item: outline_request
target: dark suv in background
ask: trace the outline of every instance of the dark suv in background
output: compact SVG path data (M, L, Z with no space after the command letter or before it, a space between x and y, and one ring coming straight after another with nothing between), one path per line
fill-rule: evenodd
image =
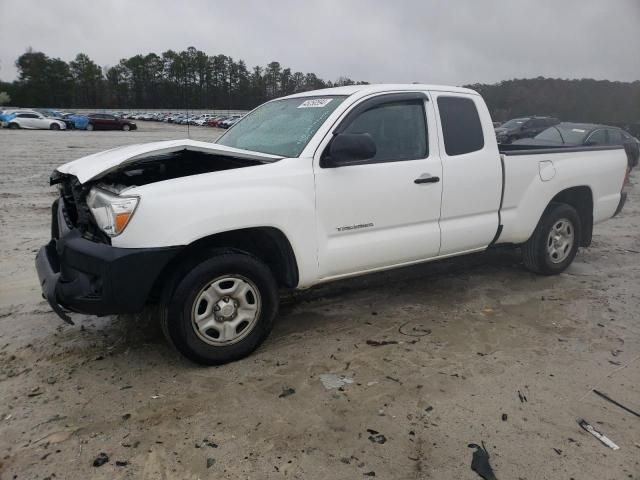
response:
M523 117L510 120L501 125L495 129L496 136L498 143L508 144L515 140L526 138L532 138L544 130L550 127L560 123L559 119L553 117L541 116L534 116L532 117Z

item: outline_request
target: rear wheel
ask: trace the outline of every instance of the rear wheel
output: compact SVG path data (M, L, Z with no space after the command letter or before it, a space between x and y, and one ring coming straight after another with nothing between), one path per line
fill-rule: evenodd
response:
M276 281L268 267L261 261L247 254L235 253L220 253L205 260L193 268L188 268L186 274L178 280L173 293L165 292L167 300L162 309L161 321L164 334L177 350L191 360L204 365L222 364L243 358L256 349L268 336L278 309L278 294Z
M581 225L579 216L575 209L570 205L558 203L552 203L547 209L540 220L532 236L522 247L523 261L526 268L533 272L545 275L551 275L561 273L571 264L577 253L581 231Z
M91 131L95 130L94 129L94 125L90 123L89 123L86 128L86 130Z
M10 123L8 126L9 129L18 129L21 127L16 123Z

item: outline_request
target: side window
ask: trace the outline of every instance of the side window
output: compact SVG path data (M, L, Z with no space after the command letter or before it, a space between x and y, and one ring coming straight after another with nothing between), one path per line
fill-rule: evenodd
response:
M29 113L23 113L25 114L21 114L17 115L17 117L22 118L39 118L37 115Z
M602 129L598 130L597 130L591 134L588 138L587 143L591 145L606 145L607 141L606 130Z
M427 132L424 102L419 100L410 100L387 103L375 106L361 113L344 129L342 133L368 133L373 139L376 145L376 155L371 161L388 161L411 160L426 158L428 154Z
M438 98L438 105L442 127L445 147L447 155L452 156L464 154L480 150L484 147L484 139L482 129L482 125L475 104L472 99L461 97L448 97L444 96Z
M621 145L624 143L624 139L622 134L619 130L609 129L608 132L609 144L614 145Z

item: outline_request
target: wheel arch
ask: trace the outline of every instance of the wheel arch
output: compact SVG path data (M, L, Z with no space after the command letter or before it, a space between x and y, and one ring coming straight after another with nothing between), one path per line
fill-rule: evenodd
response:
M151 293L153 298L161 295L166 286L180 276L185 265L196 263L208 257L213 250L234 251L251 255L261 260L270 268L280 287L289 288L295 288L299 281L299 274L297 261L291 243L282 231L274 227L253 227L217 233L199 239L186 246L178 255L170 261L157 278Z
M572 206L577 212L579 216L581 224L579 244L582 247L587 247L591 244L593 228L593 193L589 186L584 185L567 188L556 194L551 200L545 209L543 215L548 211L552 204L557 203L563 203Z

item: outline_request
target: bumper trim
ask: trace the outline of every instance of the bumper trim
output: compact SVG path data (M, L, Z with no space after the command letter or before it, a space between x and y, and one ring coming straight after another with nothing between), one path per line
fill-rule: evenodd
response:
M36 256L36 268L42 290L43 296L57 315L68 324L74 325L73 320L68 316L64 310L58 303L56 290L60 276L60 272L54 272L52 264L49 255L51 250L55 251L55 247L53 241L45 246L41 247Z
M57 315L67 323L74 324L68 314L70 312L101 316L115 314L138 313L143 310L158 279L169 262L181 251L182 247L141 248L117 248L110 245L98 243L82 238L78 230L74 229L52 240L38 251L35 262L43 296Z
M613 215L614 217L618 215L622 210L626 202L627 198L627 192L622 192L621 195L619 203Z

